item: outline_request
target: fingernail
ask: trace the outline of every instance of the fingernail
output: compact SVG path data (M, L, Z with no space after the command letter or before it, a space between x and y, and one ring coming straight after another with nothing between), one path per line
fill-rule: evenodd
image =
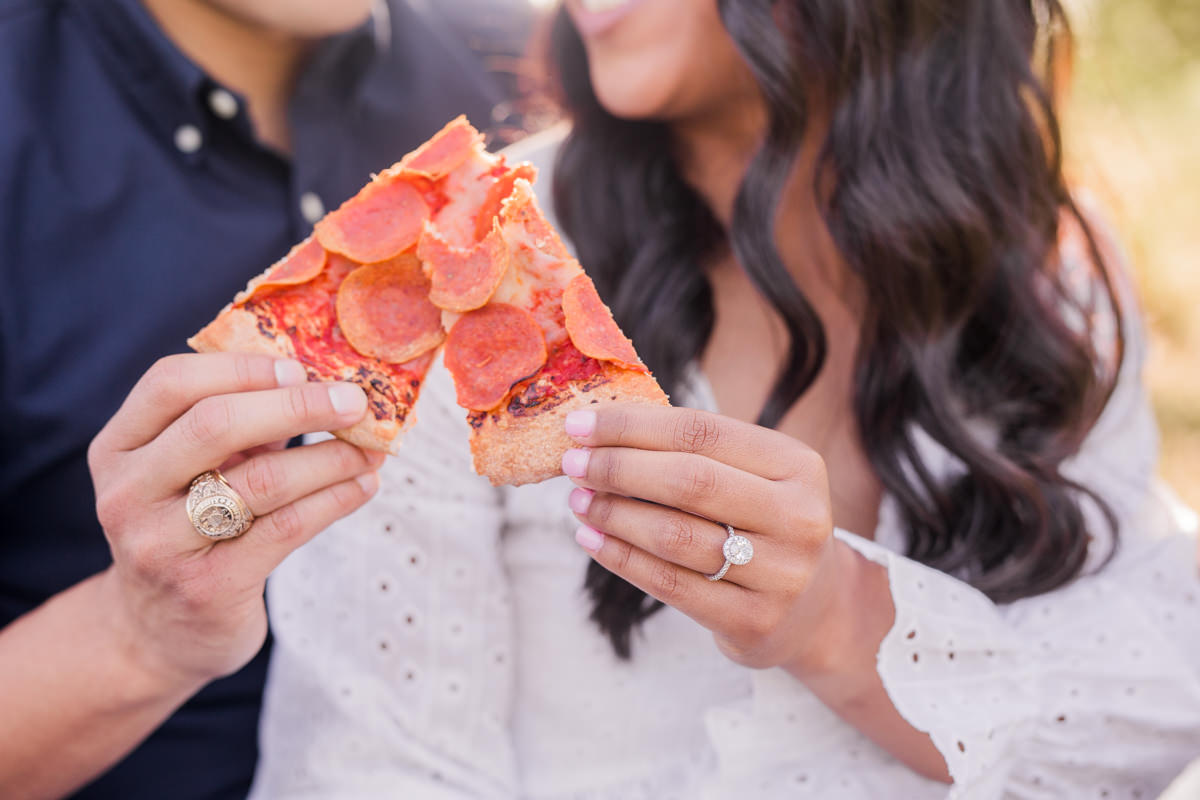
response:
M366 399L364 392L356 385L348 383L335 383L328 386L329 398L334 409L340 416L360 415L365 411Z
M274 364L274 369L278 386L283 387L300 385L307 382L307 374L305 369L299 362L292 360L276 360Z
M596 424L596 412L591 410L578 410L568 414L565 419L565 429L567 434L574 437L585 437L589 436L594 432Z
M604 534L586 525L578 528L575 534L575 539L578 544L586 550L592 553L598 552L601 548L605 540Z
M576 488L570 494L568 500L569 506L573 512L582 515L586 514L592 502L595 492L591 490L583 488Z
M375 472L369 472L358 476L356 479L365 494L372 494L379 488L379 475Z
M590 451L585 449L569 449L564 454L562 458L562 468L565 475L572 477L584 477L587 472L588 463L590 456Z

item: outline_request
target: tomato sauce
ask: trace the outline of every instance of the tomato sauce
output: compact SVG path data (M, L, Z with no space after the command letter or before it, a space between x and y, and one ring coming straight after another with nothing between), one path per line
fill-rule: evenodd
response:
M537 377L547 379L557 387L562 387L571 382L588 381L603 372L603 362L583 355L568 338L557 346L551 354Z
M370 409L377 420L393 417L402 423L409 412L421 380L433 358L432 351L403 364L390 364L359 354L346 339L337 323L336 306L337 289L346 276L359 265L341 256L331 253L326 269L317 278L303 285L264 291L247 300L243 307L258 317L263 333L282 332L291 340L298 360L305 366L311 378L321 380L349 380L358 384L367 392Z

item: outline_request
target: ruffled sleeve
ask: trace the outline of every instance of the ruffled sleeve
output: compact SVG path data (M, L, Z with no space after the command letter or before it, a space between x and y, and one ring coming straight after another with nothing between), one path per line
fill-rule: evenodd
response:
M454 798L515 796L515 759L508 729L515 657L511 602L498 550L503 514L500 495L486 480L472 474L465 426L446 371L432 368L417 407L420 423L408 433L400 455L387 460L378 497L292 554L268 581L268 600L275 640L260 730L261 756L252 797L256 800L356 800L374 797Z
M929 733L946 760L956 785L950 797L1154 798L1200 750L1200 589L1195 560L1195 543L1152 478L1157 458L1157 435L1141 376L1144 342L1131 302L1127 307L1126 352L1116 390L1078 455L1063 468L1066 475L1095 491L1108 502L1120 522L1120 543L1113 560L1060 590L999 607L962 582L851 535L841 536L861 553L888 567L897 620L878 653L878 670L897 709L914 726ZM1097 540L1103 541L1107 527L1093 508L1088 515Z
M959 581L848 535L844 539L888 568L898 616L877 657L880 676L899 712L916 728L928 732L946 760L957 787L950 797L1154 797L1200 748L1200 619L1191 540L1178 535L1142 545L1100 576L1084 579L1055 593L1001 607Z
M893 703L910 724L929 735L947 762L954 787L939 786L900 767L855 730L837 720L800 683L778 669L755 677L753 699L739 707L715 708L709 715L710 734L721 757L725 787L757 779L789 789L788 796L963 798L972 800L1060 798L1155 798L1200 752L1200 587L1195 558L1194 518L1152 479L1157 458L1157 434L1141 375L1145 346L1131 296L1123 286L1127 327L1125 353L1117 386L1080 452L1062 471L1104 498L1120 521L1120 544L1112 561L1092 557L1087 575L1058 590L1000 607L960 580L902 557L903 535L893 502L885 501L875 542L838 530L837 537L887 569L897 616L877 655L878 672ZM1100 555L1106 551L1107 526L1096 508L1084 506ZM874 766L865 772L853 769L854 760L871 752ZM811 765L837 763L836 777Z

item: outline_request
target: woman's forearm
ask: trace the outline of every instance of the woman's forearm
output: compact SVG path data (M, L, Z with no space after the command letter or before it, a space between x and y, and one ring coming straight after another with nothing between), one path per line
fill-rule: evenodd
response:
M13 800L61 797L89 781L125 756L203 684L203 680L156 668L137 645L137 638L123 625L111 572L100 573L51 598L43 605L0 630L0 785L5 787L4 796Z
M833 711L912 769L927 777L944 782L950 781L945 761L927 734L917 730L904 720L886 692L876 666L876 656L883 640L894 623L895 613L886 568L868 560L843 543L837 542L837 557L842 562L839 569L831 572L839 578L832 610L825 620L821 631L799 661L789 666L789 672L799 679Z

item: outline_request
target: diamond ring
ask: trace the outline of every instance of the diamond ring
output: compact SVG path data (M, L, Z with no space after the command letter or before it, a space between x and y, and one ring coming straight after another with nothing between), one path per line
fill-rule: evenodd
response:
M730 524L723 524L728 534L722 546L722 550L725 561L719 572L705 576L711 581L719 581L724 577L732 565L747 565L753 557L754 551L753 546L749 539L736 533Z

